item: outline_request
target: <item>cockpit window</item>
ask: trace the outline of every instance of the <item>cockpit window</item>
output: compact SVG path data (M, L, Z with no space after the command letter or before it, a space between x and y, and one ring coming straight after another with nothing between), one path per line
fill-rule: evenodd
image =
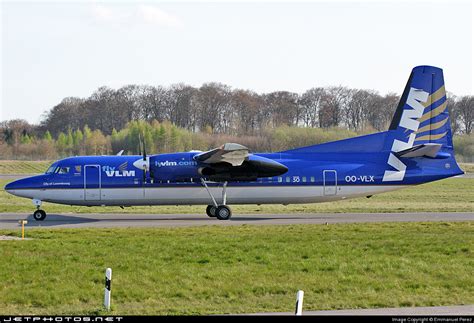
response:
M70 169L70 167L58 167L57 173L60 174L68 174Z
M47 169L46 174L50 174L54 173L57 167L57 164L53 164Z

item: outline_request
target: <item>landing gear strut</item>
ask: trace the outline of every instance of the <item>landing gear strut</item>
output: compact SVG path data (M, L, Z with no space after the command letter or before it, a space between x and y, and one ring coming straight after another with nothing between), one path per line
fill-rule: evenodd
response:
M42 202L42 201L37 199L33 199L33 203L36 207L37 209L33 214L33 218L37 221L43 221L46 217L46 213L45 211L40 209Z
M232 214L231 210L226 204L226 190L227 182L224 182L222 194L222 203L220 206L216 201L216 200L210 191L205 180L201 178L201 181L203 185L206 189L208 193L211 198L213 205L208 205L206 209L206 214L210 217L215 217L220 220L227 220L231 218Z

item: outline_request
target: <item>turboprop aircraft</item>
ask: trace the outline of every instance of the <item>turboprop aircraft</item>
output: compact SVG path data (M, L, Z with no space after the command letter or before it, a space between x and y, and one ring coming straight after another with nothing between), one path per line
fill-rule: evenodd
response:
M54 162L45 174L21 179L5 185L6 191L17 196L32 199L37 209L33 215L36 220L44 220L47 214L40 208L43 201L68 205L101 206L168 205L207 205L206 214L224 221L231 217L230 204L283 204L325 202L378 194L463 174L455 159L442 69L429 66L418 66L412 70L388 131L327 143L271 153L252 153L244 146L234 143L227 143L215 149L204 152L196 151L159 154L147 156L144 148L142 156L90 156L70 157Z

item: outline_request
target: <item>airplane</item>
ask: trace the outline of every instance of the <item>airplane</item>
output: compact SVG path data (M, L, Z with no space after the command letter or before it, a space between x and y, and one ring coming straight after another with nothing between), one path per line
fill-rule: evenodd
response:
M44 174L18 180L6 185L5 190L11 194L32 200L36 210L33 214L34 220L43 221L47 214L41 209L42 201L70 205L95 206L177 205L207 205L206 214L223 221L231 218L230 204L282 204L328 202L366 196L387 192L463 174L455 158L442 69L430 66L417 66L412 70L390 125L387 131L331 142L271 153L251 153L248 148L236 143L228 143L207 152L195 151L148 155L143 147L143 155L128 156L120 154L112 156L81 156L65 158L54 162Z

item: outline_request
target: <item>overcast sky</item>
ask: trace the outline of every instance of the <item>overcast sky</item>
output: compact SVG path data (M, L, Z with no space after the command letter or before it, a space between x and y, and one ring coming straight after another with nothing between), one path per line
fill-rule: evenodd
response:
M307 1L298 3L281 1L211 2L112 1L104 2L83 1L67 2L1 2L1 53L0 120L21 118L33 123L40 122L42 114L68 96L87 97L100 86L118 88L127 84L167 85L182 82L198 87L205 82L221 82L236 88L251 89L260 93L281 90L287 90L301 93L312 87L335 85L378 90L382 95L390 92L401 93L412 68L417 65L434 65L444 69L447 90L458 95L474 94L473 71L473 7L470 1L416 1Z

